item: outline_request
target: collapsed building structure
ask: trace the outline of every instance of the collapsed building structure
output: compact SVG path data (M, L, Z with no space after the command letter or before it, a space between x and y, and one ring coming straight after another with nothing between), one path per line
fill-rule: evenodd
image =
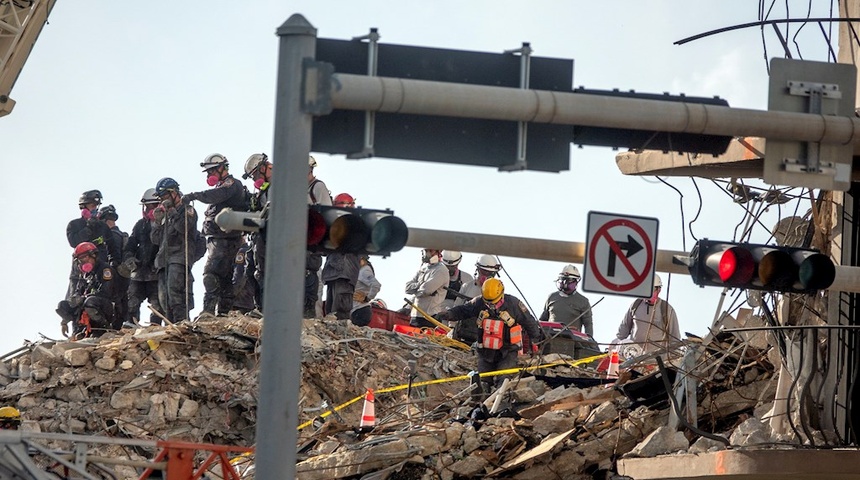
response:
M786 385L776 373L783 358L780 335L752 329L766 327L766 321L746 309L736 317L724 316L713 332L702 337L690 336L664 363L653 356L626 359L616 380L596 371L596 357L577 361L564 355L523 356L502 397L475 396L469 374L476 364L473 355L433 339L310 319L304 320L297 477L304 479L357 478L572 478L605 478L636 458L726 450L838 445L838 434L821 428L820 421L808 415L815 382L801 378L788 384L787 409L774 402L776 392ZM30 446L33 461L43 469L69 468L58 461L64 459L96 478L138 478L149 469L168 468L157 442L254 447L258 390L257 372L262 320L241 316L124 331L83 342L45 341L29 344L5 356L0 366L0 400L18 406L23 414L22 442ZM237 449L228 456L241 478L253 478L253 454ZM368 388L375 392L374 425L359 429ZM211 478L231 478L215 462L207 474ZM196 453L198 464L206 458L202 445Z

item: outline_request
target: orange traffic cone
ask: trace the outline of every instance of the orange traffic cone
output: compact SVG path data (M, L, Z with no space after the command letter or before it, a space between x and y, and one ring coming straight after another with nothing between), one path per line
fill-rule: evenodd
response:
M607 371L607 378L618 378L619 362L619 357L617 351L613 351L610 355L610 360L609 365Z
M374 394L372 389L367 389L364 402L360 424L360 429L371 429L376 425L375 408L374 403L375 401Z

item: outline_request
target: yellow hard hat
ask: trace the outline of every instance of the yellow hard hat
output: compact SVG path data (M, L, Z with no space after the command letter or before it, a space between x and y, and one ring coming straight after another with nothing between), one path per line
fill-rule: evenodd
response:
M5 419L20 420L21 415L19 410L14 407L10 406L5 406L0 409L0 420Z
M490 278L485 281L482 287L482 296L485 302L493 304L497 303L504 295L504 287L501 281L497 278Z

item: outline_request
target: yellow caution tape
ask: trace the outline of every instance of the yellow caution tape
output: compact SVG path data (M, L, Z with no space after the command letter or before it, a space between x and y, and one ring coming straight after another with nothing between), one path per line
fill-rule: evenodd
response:
M501 375L509 375L523 371L527 371L558 366L579 366L609 356L605 353L573 361L562 361L534 366L514 368L489 372L481 373L481 377L489 377ZM430 385L460 381L469 380L469 375L458 376L412 383L410 387L415 388ZM339 411L363 399L366 395L360 395L341 404L315 418L324 418L330 415L334 411ZM410 384L402 384L400 385L374 390L375 395L403 390L409 388ZM296 430L301 430L311 425L314 419L302 423Z

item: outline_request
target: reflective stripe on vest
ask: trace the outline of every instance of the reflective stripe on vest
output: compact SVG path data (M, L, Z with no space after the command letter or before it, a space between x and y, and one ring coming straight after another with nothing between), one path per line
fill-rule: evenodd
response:
M504 330L505 324L501 320L491 319L484 319L482 327L483 331L482 342L482 347L493 350L500 350L504 344Z
M520 325L515 325L510 328L510 343L516 345L520 345L521 347L522 341L522 329Z

